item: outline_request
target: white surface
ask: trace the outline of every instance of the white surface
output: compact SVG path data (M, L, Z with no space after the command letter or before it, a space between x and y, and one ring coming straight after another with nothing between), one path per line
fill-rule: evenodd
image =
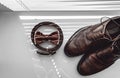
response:
M0 0L0 4L1 3L14 11L41 11L39 10L46 11L50 10L59 11L57 10L61 11L60 10L68 11L70 10L75 11L79 11L83 10L81 11L94 10L120 10L120 1L118 0L117 1L111 0L105 1L89 0Z
M14 13L0 13L0 78L61 78L58 76L61 76L63 78L111 78L115 77L116 78L120 78L120 60L116 61L116 63L112 65L112 66L105 70L96 74L89 76L82 76L77 72L76 67L81 57L81 56L76 57L72 58L66 56L63 51L65 44L71 35L77 30L82 27L89 25L95 24L100 22L100 19L96 18L96 19L72 19L47 19L29 20L20 20L18 14ZM40 22L44 22L42 21L49 21L53 22L57 24L62 28L64 35L64 41L62 45L55 55L51 56L45 56L36 54L36 50L35 47L30 44L32 44L30 38L30 34L32 27ZM45 12L43 15L40 11L39 16L40 16L44 15L45 17ZM51 14L48 11L46 14L49 15ZM90 16L91 16L89 12L86 13ZM64 12L59 15L65 14ZM98 14L94 13L95 16L98 16L96 15ZM79 15L82 16L82 15L78 12ZM52 14L57 16L57 14L53 14L52 12ZM112 14L109 16L113 15L117 15L115 14ZM28 14L27 14L25 15L30 15ZM56 67L57 69L57 70L55 69Z
M72 58L68 57L64 54L64 48L65 44L70 37L74 32L80 28L84 27L85 26L92 25L98 23L100 23L100 18L99 20L97 16L95 16L92 18L86 19L84 19L84 20L80 18L81 19L77 19L73 18L69 19L69 16L67 20L67 16L60 16L62 17L66 17L66 19L59 19L58 20L59 16L55 16L57 17L53 19L49 19L49 15L47 20L47 18L45 19L40 19L40 16L39 19L33 19L29 21L29 19L23 20L25 19L21 19L22 21L23 26L25 30L26 34L28 38L28 45L30 46L28 46L30 50L33 62L34 62L34 67L36 71L36 73L38 77L38 78L103 78L101 77L108 78L113 78L113 75L115 78L119 78L120 77L119 72L120 67L119 66L120 63L118 62L112 65L112 66L105 70L96 74L90 76L84 77L86 76L81 76L77 71L77 65L81 57L81 56L76 57ZM47 56L39 55L35 53L36 51L35 47L33 46L35 45L31 45L32 43L30 38L30 34L33 27L40 22L44 22L42 21L49 21L53 22L57 24L62 28L64 35L64 41L61 47L57 52L55 55L51 56ZM60 76L60 77L56 74L58 73ZM54 62L52 62L50 61L54 60ZM88 22L85 21L90 21ZM34 16L32 17L34 18ZM96 17L95 19L94 17ZM51 58L52 56L52 60ZM57 70L57 72L55 71ZM56 68L57 66L57 69Z
M26 36L24 34L24 28L20 25L22 25L20 21L18 16L16 14L12 13L0 13L0 78L36 78L36 76L34 72L33 64L27 48L26 47Z
M82 19L99 19L104 16L19 16L21 20L38 20L45 19L43 20L48 19L62 19L60 20L69 19L79 19L77 20ZM108 16L106 17L110 17L110 18L114 16ZM74 22L73 21L73 23L74 23Z

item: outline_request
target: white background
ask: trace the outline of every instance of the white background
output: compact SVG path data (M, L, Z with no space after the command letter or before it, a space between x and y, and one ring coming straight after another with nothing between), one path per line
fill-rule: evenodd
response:
M80 28L88 25L92 25L100 22L100 20L99 18L91 19L59 19L60 20L54 19L49 20L51 19L27 20L20 20L19 17L20 15L24 15L24 16L28 15L32 16L33 15L37 15L41 16L42 15L47 16L60 15L65 16L67 15L72 16L76 15L83 16L98 16L100 15L105 16L109 15L110 16L119 15L119 11L115 12L106 12L102 11L104 12L34 12L30 13L24 12L6 12L0 13L0 78L58 78L58 77L50 59L49 56L45 56L36 54L33 50L35 49L31 47L30 40L26 34L26 33L30 32L29 29L25 29L26 25L28 28L29 26L32 27L36 24L43 21L50 21L54 22L59 25L62 29L64 34L64 41L61 47L57 52L56 54L52 56L55 62L60 74L62 75L62 78L114 78L112 77L119 78L120 76L120 60L116 61L116 63L112 65L112 66L105 70L96 74L89 76L81 76L76 70L77 63L78 63L81 57L81 56L76 57L72 58L68 57L65 55L63 50L66 42L73 33ZM28 25L24 24L27 23Z

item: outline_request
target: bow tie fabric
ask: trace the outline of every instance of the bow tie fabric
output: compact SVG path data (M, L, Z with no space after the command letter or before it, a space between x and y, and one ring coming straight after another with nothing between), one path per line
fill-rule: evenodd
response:
M59 36L58 31L56 31L48 35L46 34L40 33L42 32L37 31L35 34L35 40L36 44L40 44L46 41L48 41L55 45L57 45L59 42Z

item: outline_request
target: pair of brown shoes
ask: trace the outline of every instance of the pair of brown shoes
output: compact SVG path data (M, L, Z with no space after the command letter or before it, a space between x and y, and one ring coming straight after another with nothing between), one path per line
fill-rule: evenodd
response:
M68 41L65 46L64 50L66 55L70 57L74 57L79 55L84 54L80 61L79 62L77 68L78 72L82 75L90 75L98 72L105 69L106 68L113 64L120 56L120 18L118 15L117 17L109 18L109 19L105 21L100 23L100 24L93 25L80 29L76 32L73 35Z

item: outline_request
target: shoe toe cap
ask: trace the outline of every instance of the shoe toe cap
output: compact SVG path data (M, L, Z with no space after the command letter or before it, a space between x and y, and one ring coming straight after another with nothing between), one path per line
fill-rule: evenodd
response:
M89 72L87 67L83 64L79 65L78 65L77 69L79 73L80 74L84 76L90 75L90 72Z
M77 56L81 54L77 47L73 44L72 43L68 43L68 45L67 43L64 49L65 54L70 57L72 57Z

